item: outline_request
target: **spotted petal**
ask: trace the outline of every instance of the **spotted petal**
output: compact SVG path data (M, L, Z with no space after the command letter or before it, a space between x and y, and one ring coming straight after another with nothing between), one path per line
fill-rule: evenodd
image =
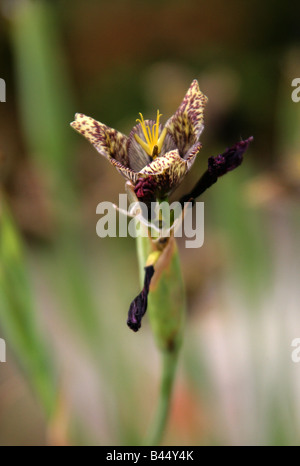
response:
M135 184L139 177L139 173L138 173L134 171L130 168L126 166L125 166L121 163L113 158L110 158L109 160L114 167L128 180L134 182Z
M166 122L166 127L174 140L181 156L185 158L188 151L198 140L204 127L204 118L203 116L205 105L207 101L207 97L200 91L198 81L194 79L181 104L173 116Z
M92 118L78 112L75 116L75 121L71 123L72 127L81 134L96 148L99 153L107 158L112 164L114 159L115 160L125 167L129 167L128 163L127 144L128 138L124 135L116 130L109 127L97 121Z
M203 145L199 142L198 142L192 146L188 151L186 155L184 160L185 160L187 164L188 170L189 171L195 161L196 157L200 150L202 146Z
M159 192L157 193L158 197L163 197L167 195L171 192L178 186L182 179L191 167L198 151L191 153L188 159L184 160L179 154L178 149L171 151L162 156L157 158L141 170L138 174L144 177L149 175L156 182Z

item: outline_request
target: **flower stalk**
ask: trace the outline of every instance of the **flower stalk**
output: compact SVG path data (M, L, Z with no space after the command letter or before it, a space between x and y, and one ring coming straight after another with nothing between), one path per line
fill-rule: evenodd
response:
M176 372L179 350L172 350L161 351L162 365L162 373L160 390L158 403L156 412L145 440L144 445L151 446L159 445L162 439L166 427L169 414L172 396L172 389L173 389Z
M176 372L178 357L182 341L185 313L185 295L177 246L173 236L156 242L149 237L138 236L137 241L137 251L141 280L143 282L145 264L154 263L155 272L150 285L150 292L148 298L148 308L147 313L156 343L160 351L162 366L161 382L157 409L145 441L145 445L158 445L161 441L166 426L171 404L171 398Z

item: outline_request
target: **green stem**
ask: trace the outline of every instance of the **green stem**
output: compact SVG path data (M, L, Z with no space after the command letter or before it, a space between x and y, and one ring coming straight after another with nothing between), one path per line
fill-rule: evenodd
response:
M161 441L167 422L170 409L172 390L174 382L179 351L181 346L185 314L185 295L180 266L180 261L176 245L174 238L170 238L155 264L155 269L158 276L151 281L147 313L157 346L159 348L162 359L162 374L159 398L156 412L150 429L144 443L147 445L158 445ZM144 270L147 260L153 252L153 243L146 237L137 237L137 247L141 279L143 284Z
M159 445L162 439L167 422L170 410L172 390L173 388L176 371L178 356L179 351L165 351L161 352L162 356L162 375L159 398L157 409L151 428L145 441L145 445L152 446Z

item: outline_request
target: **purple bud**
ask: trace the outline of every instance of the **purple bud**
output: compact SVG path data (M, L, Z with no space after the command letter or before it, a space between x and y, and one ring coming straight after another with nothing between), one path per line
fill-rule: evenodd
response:
M229 148L223 153L219 155L208 159L208 171L211 176L219 177L236 168L242 163L243 159L243 155L247 148L249 144L253 139L253 137L249 137L248 139L240 141Z
M139 294L132 302L129 309L128 315L127 326L135 332L137 332L141 326L142 317L143 317L147 309L148 297L150 282L152 277L154 273L154 268L152 265L145 267L145 272L144 285L143 289Z
M208 160L208 168L191 191L180 199L182 206L186 202L190 202L194 203L194 200L203 193L217 181L219 177L236 168L243 162L243 155L248 147L249 143L253 140L252 136L247 139L240 141L229 148L223 153L214 157L210 157Z

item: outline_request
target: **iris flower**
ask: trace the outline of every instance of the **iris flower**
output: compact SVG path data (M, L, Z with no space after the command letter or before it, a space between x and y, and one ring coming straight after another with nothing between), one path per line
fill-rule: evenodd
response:
M142 113L128 136L93 119L80 113L76 114L75 121L71 123L72 127L88 139L98 151L102 155L129 181L142 187L147 179L145 188L152 193L154 198L161 199L169 195L179 184L192 166L201 147L199 138L204 127L203 122L203 113L207 98L200 90L197 80L194 80L188 90L181 104L175 113L163 126L160 122L161 115L158 109L156 120L144 120Z
M128 136L81 113L77 113L71 126L88 140L127 180L136 199L147 203L152 201L165 199L174 191L191 168L202 146L199 139L204 127L204 109L208 98L200 91L198 81L194 80L191 84L177 111L169 118L164 126L160 122L161 115L157 109L156 120L144 120L142 113ZM225 150L222 154L209 158L207 169L193 189L179 200L183 204L188 201L192 202L217 180L221 176L237 167L242 163L243 155L253 138L242 140ZM146 311L150 282L156 268L152 264L145 267L145 273L144 288L131 304L129 311L127 325L136 332L141 326L141 320Z

